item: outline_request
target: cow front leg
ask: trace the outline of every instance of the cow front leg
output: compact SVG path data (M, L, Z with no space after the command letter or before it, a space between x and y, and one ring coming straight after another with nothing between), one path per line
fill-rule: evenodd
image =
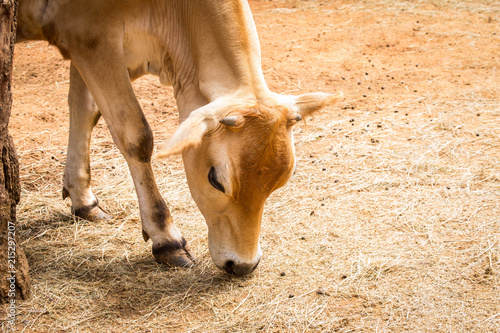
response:
M135 148L127 152L124 152L133 178L138 198L142 224L142 234L145 241L151 239L153 243L152 252L156 260L160 263L175 266L191 266L194 262L194 258L191 253L185 239L176 227L171 216L170 212L166 203L159 193L148 157L147 162L140 159L147 156L151 157L152 149L143 150L142 147L153 147L153 141L151 131L144 118L143 122L138 124L144 133L151 133L144 137L141 145L138 145L140 151L134 152Z
M138 198L142 225L142 233L145 241L151 239L153 243L152 251L156 260L161 263L174 266L189 266L193 264L193 258L187 246L186 241L176 227L166 203L160 194L155 181L150 161L153 149L153 134L136 101L132 109L121 108L119 118L112 114L104 117L107 121L115 142L127 161L134 183Z
M93 98L78 71L72 64L70 70L70 86L68 99L70 114L70 124L67 159L64 174L63 199L69 196L72 203L72 213L81 218L88 220L105 220L113 217L99 207L97 199L92 192L90 184L90 160L89 156L90 148L91 132L101 115L97 108Z
M145 241L151 239L153 243L152 251L155 258L158 262L173 266L191 266L195 261L187 246L186 241L174 224L169 210L159 191L155 181L151 165L151 158L153 150L153 134L135 97L122 53L119 49L111 50L111 45L104 43L100 43L109 49L98 50L88 53L83 50L76 55L73 60L94 98L110 131L114 141L127 161L133 180L138 199L142 225L142 233ZM100 56L106 54L106 59Z

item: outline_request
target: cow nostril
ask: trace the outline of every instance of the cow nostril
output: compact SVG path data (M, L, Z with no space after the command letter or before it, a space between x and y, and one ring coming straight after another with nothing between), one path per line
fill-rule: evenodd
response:
M242 276L251 273L257 267L258 263L254 264L238 264L231 260L229 260L224 264L223 268L227 273L238 276Z
M230 260L226 262L223 267L226 272L230 274L235 274L234 267L235 264L234 261Z

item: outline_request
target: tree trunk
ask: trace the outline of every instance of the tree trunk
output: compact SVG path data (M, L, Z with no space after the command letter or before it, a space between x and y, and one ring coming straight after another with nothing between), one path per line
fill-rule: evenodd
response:
M7 302L7 323L14 323L16 312L16 298L27 299L30 295L31 281L29 276L27 259L20 245L19 230L16 221L16 206L20 198L20 190L18 160L12 139L8 132L8 124L11 111L11 87L12 65L16 28L17 0L0 0L0 303Z

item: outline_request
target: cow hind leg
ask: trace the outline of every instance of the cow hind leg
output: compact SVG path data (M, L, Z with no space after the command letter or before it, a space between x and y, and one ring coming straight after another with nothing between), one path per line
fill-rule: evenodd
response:
M99 207L98 201L92 192L90 184L90 163L89 154L91 135L92 130L100 117L100 113L97 108L93 98L78 71L72 64L70 70L70 88L68 98L70 114L70 126L67 158L64 175L63 199L69 196L72 202L72 213L81 218L88 220L105 220L113 217Z
M174 224L169 210L156 185L151 165L151 158L153 150L153 136L152 131L135 97L130 80L126 65L118 45L111 51L112 43L99 43L110 48L91 52L83 49L76 53L72 60L84 79L106 122L115 143L125 158L132 176L139 203L140 212L142 223L142 234L146 242L150 238L153 243L152 251L155 258L158 262L172 266L191 266L194 262L185 240ZM105 59L101 58L103 54L107 55Z

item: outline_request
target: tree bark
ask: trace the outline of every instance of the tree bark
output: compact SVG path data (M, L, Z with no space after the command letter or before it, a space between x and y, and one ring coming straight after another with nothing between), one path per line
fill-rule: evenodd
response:
M16 206L20 198L20 189L18 160L13 141L8 132L8 125L12 104L11 89L12 63L16 31L17 0L0 0L0 303L7 302L7 321L12 322L15 317L16 307L16 298L26 299L30 296L31 282L28 270L28 264L26 256L20 246L19 230L16 221Z

